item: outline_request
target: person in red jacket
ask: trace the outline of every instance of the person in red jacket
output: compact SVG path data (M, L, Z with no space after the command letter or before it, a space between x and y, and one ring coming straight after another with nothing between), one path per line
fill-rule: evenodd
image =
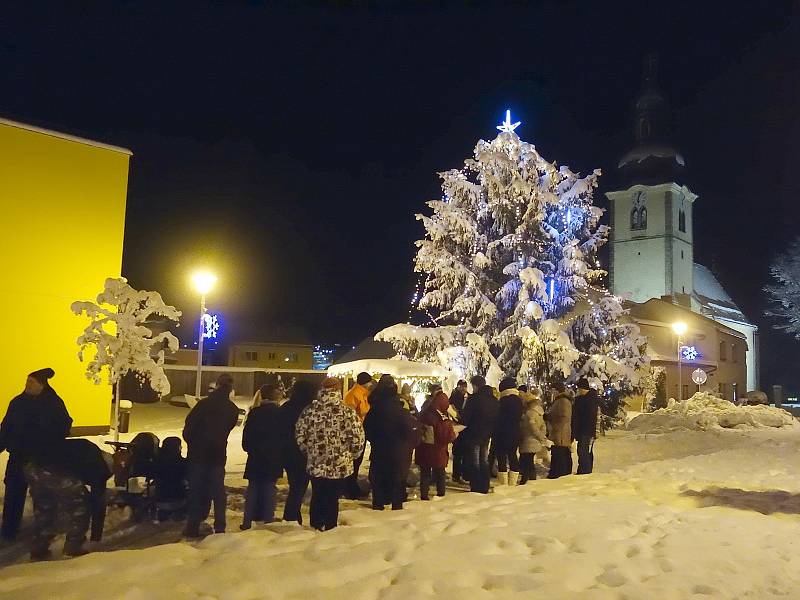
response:
M423 441L416 447L415 460L420 469L420 496L422 500L429 500L429 490L432 480L436 483L437 496L441 497L445 496L445 469L448 463L448 445L455 440L456 436L452 422L447 414L449 403L447 395L440 389L434 395L432 399L420 416L420 420L423 426Z

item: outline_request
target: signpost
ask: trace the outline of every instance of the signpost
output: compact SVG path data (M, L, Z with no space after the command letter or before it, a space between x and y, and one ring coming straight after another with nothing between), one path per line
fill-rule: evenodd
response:
M693 381L697 386L697 391L700 392L700 386L706 383L708 377L706 373L703 369L697 368L692 372L691 376Z

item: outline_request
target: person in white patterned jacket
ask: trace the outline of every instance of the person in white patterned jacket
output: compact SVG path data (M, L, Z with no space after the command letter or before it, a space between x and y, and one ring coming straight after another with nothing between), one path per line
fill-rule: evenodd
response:
M354 461L361 452L364 444L364 431L360 419L354 410L343 402L340 381L334 378L329 378L324 381L318 396L301 414L295 426L295 437L298 447L307 457L307 470L311 478L312 492L310 507L310 525L316 529L324 531L336 528L338 520L338 501L346 477L352 474Z

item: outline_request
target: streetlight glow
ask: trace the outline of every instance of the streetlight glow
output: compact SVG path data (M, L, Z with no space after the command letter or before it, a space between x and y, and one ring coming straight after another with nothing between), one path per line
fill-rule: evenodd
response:
M202 295L207 295L212 289L218 278L213 273L202 271L204 272L197 272L192 275L192 281L197 291Z
M673 330L679 337L685 334L688 328L685 322L676 322L671 325Z

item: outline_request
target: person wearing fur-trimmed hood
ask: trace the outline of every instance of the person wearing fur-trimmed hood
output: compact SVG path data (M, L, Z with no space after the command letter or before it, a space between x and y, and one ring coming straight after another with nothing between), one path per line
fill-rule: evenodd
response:
M523 409L522 400L513 378L505 378L500 383L499 388L500 394L495 431L493 438L498 464L498 485L517 485L519 477L519 468L518 449L520 441L520 426Z
M520 429L521 434L520 445L520 483L523 484L530 480L536 479L535 464L535 456L539 454L544 464L549 465L549 458L547 449L551 444L547 437L540 389L535 387L529 390L527 386L519 386L520 394L524 407Z

